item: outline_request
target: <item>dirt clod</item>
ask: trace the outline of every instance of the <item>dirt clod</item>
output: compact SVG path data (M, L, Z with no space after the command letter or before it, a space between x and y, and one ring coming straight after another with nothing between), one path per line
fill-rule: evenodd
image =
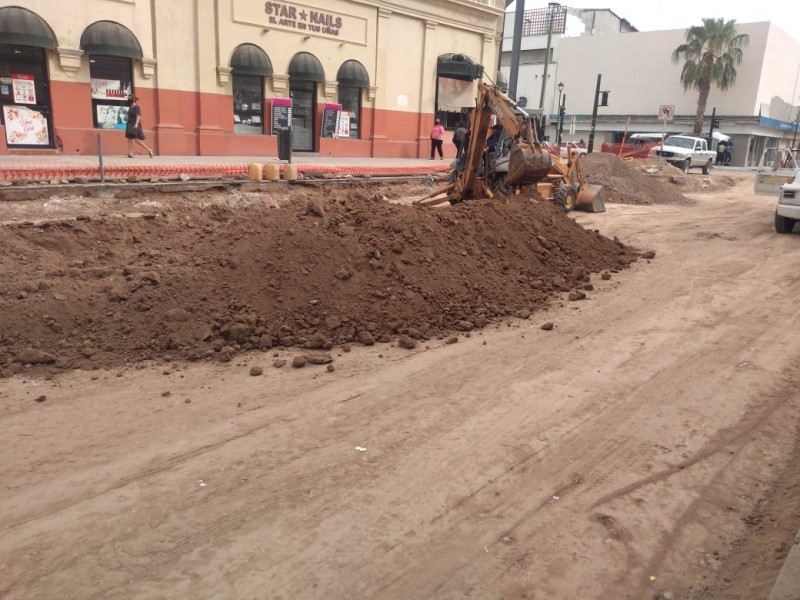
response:
M647 251L641 254L642 259L651 259L655 258L656 252L651 250L652 251Z
M302 368L306 366L308 362L307 357L300 355L298 355L293 358L292 363L292 368Z
M416 348L417 343L413 339L406 335L401 335L398 339L398 346L401 348L410 350Z
M37 397L36 397L34 401L38 403L41 403L46 401L47 400L47 396L45 395L41 395Z
M553 329L554 327L554 323L552 322L547 322L543 324L542 323L541 328L542 330L549 331Z
M263 368L259 366L255 366L251 367L249 372L250 376L254 376L255 377L259 376L263 374Z
M273 367L277 368L281 368L285 366L287 362L286 360L282 359L275 359L273 362Z
M57 360L55 356L37 349L27 348L17 354L16 358L17 362L34 365L53 364Z

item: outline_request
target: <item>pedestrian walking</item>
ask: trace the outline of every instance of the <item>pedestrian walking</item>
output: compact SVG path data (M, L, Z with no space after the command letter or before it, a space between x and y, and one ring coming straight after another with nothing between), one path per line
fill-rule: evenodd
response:
M453 142L456 148L456 159L458 160L461 156L463 147L464 139L464 134L466 133L466 129L463 122L459 122L454 132L453 137Z
M142 126L141 119L141 109L138 103L138 97L133 96L131 100L130 108L127 114L127 120L125 138L126 136L128 147L128 157L133 159L133 144L134 142L148 152L151 159L153 156L153 151L144 143L145 137Z
M437 150L441 161L443 159L443 142L445 130L441 123L440 119L436 119L430 135L431 141L431 153L430 160L434 160L435 154Z

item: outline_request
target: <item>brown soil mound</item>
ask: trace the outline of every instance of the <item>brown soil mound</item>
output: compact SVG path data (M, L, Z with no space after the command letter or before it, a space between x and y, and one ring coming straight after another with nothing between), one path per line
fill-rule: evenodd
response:
M580 163L585 179L590 183L604 185L603 197L605 202L644 205L662 204L671 205L688 205L692 204L675 185L669 182L669 178L659 178L646 171L639 168L645 162L639 159L622 159L610 153L592 153L581 157ZM688 177L683 172L667 164L658 163L666 169L673 169L683 178Z
M714 168L708 176L696 170L692 170L689 174L685 173L680 169L664 161L653 158L647 159L630 159L630 166L637 169L651 177L658 179L666 184L676 186L683 193L699 193L720 191L731 188L738 183L738 179Z
M401 334L416 340L473 329L504 315L528 316L558 293L589 289L588 273L624 268L637 256L621 244L584 229L548 203L519 199L508 202L477 201L441 210L394 205L355 194L337 200L330 189L275 209L262 202L233 208L215 205L125 217L86 217L0 226L0 374L9 375L32 363L50 365L45 369L94 368L147 359L230 359L236 351L277 346L328 349L335 344L387 342Z

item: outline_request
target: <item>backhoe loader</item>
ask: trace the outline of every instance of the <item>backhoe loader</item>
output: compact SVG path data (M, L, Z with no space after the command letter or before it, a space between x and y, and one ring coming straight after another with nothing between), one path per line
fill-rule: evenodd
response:
M538 122L495 86L479 81L476 108L471 114L470 125L464 144L465 149L451 173L449 183L424 198L414 201L417 205L432 206L448 202L454 204L471 199L492 197L496 194L511 197L532 185L543 198L552 200L566 212L576 209L591 212L603 212L602 187L583 183L578 154L574 152L564 164L558 156L552 156L542 144ZM499 139L489 147L486 141L493 115L501 131Z

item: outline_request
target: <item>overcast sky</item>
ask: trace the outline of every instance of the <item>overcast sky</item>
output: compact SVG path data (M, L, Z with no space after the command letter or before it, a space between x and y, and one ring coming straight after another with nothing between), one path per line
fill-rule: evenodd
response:
M771 21L800 42L800 4L795 4L796 0L600 0L568 0L561 3L573 8L608 8L627 20L640 31L648 31L670 29L683 29L692 25L700 25L703 17L734 19L738 22L743 23ZM526 0L525 9L544 8L548 2L540 0Z

